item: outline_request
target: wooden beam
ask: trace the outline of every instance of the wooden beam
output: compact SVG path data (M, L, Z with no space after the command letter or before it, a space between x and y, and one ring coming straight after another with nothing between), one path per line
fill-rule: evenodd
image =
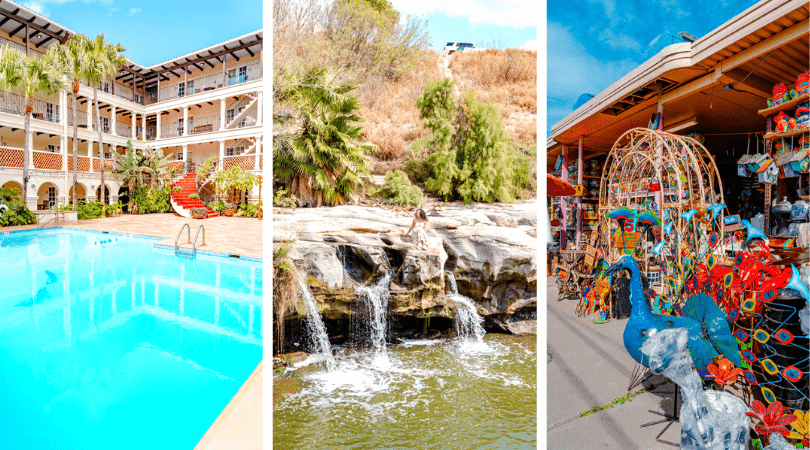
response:
M251 48L247 47L244 49L249 53L251 57L253 57L256 55L249 49Z
M59 33L47 29L34 23L36 16L34 16L30 19L25 19L21 17L17 14L20 10L20 9L15 10L15 12L8 12L0 9L0 15L4 16L16 22L23 24L27 24L32 28L47 35L50 35L59 40L62 36L63 31L57 32ZM18 28L15 33L20 31L23 28ZM10 36L14 36L11 33Z
M10 20L11 20L11 16L5 15L3 19L0 22L0 26L2 26ZM10 14L15 15L20 12L20 8L18 8Z
M230 54L238 60L238 59L233 53L251 46L254 46L263 41L259 37L258 42L247 43L233 48L228 48L226 45L222 50L215 52L209 51L209 55L194 59L187 62L177 63L167 68L161 65L161 70L155 72L160 74L179 69L191 63L200 62L205 59L212 59L215 57Z
M8 37L12 37L14 36L20 31L26 27L27 23L25 22L18 22L22 24L8 35L10 36ZM0 12L1 15L3 13L1 12Z
M763 55L804 36L806 36L810 27L810 19L806 19L768 38L763 40L752 46L723 60L718 64L722 71L729 71L747 62Z
M211 68L214 68L215 66L206 59L206 60L202 61L205 63Z
M199 69L201 71L203 71L203 68L196 63L191 64L193 65Z
M42 41L35 45L36 48L38 48L47 42L52 39L56 39L54 37L46 35L44 39Z

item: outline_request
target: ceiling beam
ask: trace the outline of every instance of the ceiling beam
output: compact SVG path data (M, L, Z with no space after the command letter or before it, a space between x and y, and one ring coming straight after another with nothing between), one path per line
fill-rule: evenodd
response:
M807 31L810 26L810 19L806 19L768 38L763 40L752 46L723 60L718 64L721 68L720 71L729 71L749 61L759 57L793 41L807 35Z
M0 9L0 15L4 16L16 22L23 24L23 25L28 24L32 28L47 35L49 35L57 39L60 39L64 30L57 33L52 30L47 29L34 23L36 16L32 17L30 20L22 18L17 13L21 10L19 9L15 10L15 12L8 12ZM18 32L24 27L15 30Z
M209 55L204 56L189 60L186 58L188 62L177 63L167 68L161 67L161 69L155 73L163 73L173 71L192 63L199 62L205 59L212 59L218 56L230 54L238 60L234 54L234 52L256 45L263 41L259 38L256 42L246 43L233 48L229 48L226 46L221 50L215 52L209 51Z
M5 15L3 19L0 22L0 26L2 26L10 20L11 20L11 17L7 15ZM16 15L20 10L18 7L15 11L11 12L12 15Z

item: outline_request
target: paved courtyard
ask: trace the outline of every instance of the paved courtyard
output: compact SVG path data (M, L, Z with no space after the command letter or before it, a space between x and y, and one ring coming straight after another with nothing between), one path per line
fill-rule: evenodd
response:
M549 278L547 284L548 342L547 365L547 448L556 450L601 449L642 450L668 450L676 447L656 442L655 437L664 428L665 423L643 428L639 425L661 419L647 410L671 412L675 384L665 383L663 377L656 375L628 393L628 387L635 362L624 348L622 335L627 320L613 320L605 324L595 324L591 321L599 316L595 313L584 317L577 317L574 310L578 302L572 298L559 301L554 278ZM680 425L676 421L660 439L676 443L680 442ZM614 404L608 408L579 417L592 408ZM629 400L618 400L629 394L638 394ZM639 393L644 387L651 390Z

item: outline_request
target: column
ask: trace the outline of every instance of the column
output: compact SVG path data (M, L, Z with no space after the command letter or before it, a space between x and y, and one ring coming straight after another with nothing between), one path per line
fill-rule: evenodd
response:
M254 165L254 170L258 171L259 170L260 160L260 156L261 158L260 152L262 140L261 136L259 136L258 138L257 136L255 155L254 161L255 167Z
M577 206L577 228L576 241L577 249L580 250L580 243L582 236L582 196L579 196ZM584 164L583 157L583 136L580 136L578 143L578 185L583 185L583 168Z
M188 120L189 106L187 105L183 107L183 136L188 136L189 132L189 125Z
M157 111L156 124L156 139L161 139L161 111ZM158 79L159 81L159 76Z
M565 251L567 240L567 217L568 219L566 197L560 197L560 203L562 214L560 228L560 249ZM562 149L563 155L562 168L562 172L561 176L564 181L568 182L568 172L567 168L568 162L568 147L563 145Z
M94 154L93 147L93 142L92 140L88 140L87 145L87 155L89 159L90 163L89 164L89 172L94 172L94 168L92 159ZM88 197L90 193L88 191Z
M132 118L131 137L133 141L136 140L136 136L137 118L137 114L133 110L132 114Z
M219 143L219 167L221 170L224 166L225 148L225 140L220 138Z
M184 168L184 172L187 171L188 167L188 144L183 144L182 146L183 158Z
M87 128L88 130L92 130L94 129L93 125L92 114L92 105L93 103L91 98L87 97Z
M59 90L59 113L58 115L59 119L59 123L65 126L67 125L67 107L68 109L67 102L67 92L64 90Z
M222 97L224 98L220 98L220 102L221 106L220 111L220 131L221 131L225 130L226 124L226 103L227 97Z
M258 126L262 126L263 120L263 114L262 95L262 91L258 91L257 94L257 121L256 125Z
M117 118L116 107L113 105L111 105L111 130L110 134L117 135L117 130L116 126Z

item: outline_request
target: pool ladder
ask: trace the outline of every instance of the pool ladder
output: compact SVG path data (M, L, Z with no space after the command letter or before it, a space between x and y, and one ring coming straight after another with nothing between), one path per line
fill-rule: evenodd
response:
M202 242L201 246L205 246L205 229L203 223L198 227L193 243L190 237L190 226L187 222L181 228L175 240L175 256L182 256L192 258L196 257L196 243L201 230L202 232ZM182 248L178 246L178 241L184 230L187 230L187 243L192 244L191 250L187 251Z

